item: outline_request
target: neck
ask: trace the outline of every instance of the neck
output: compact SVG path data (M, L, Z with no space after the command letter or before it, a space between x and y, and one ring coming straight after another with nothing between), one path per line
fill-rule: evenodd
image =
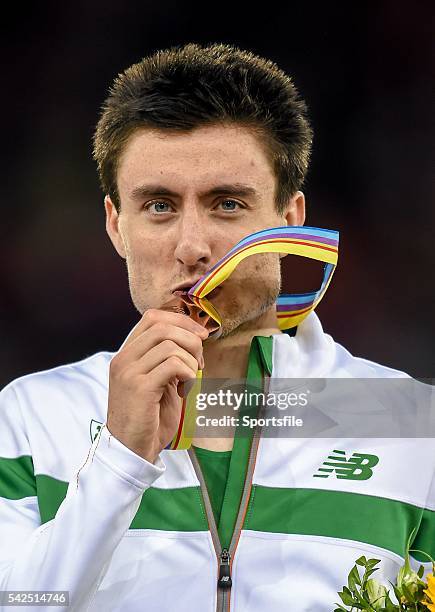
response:
M277 322L275 304L274 306L258 318L239 327L235 332L224 338L204 343L204 356L205 366L203 373L203 378L244 378L246 375L250 345L254 336L269 336L275 334L282 333L278 327Z

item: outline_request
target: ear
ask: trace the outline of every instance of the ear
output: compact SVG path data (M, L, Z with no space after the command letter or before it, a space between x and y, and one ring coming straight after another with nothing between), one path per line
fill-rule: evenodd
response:
M120 256L124 259L126 259L126 250L125 245L119 226L120 214L118 212L109 195L105 195L104 201L106 216L106 231L113 245Z
M303 191L296 191L294 195L290 199L283 213L287 225L303 226L305 219L305 197Z
M282 214L283 220L283 225L296 226L302 226L305 221L305 197L303 191L296 191L294 195L290 199L287 205ZM285 253L281 253L280 258L287 256Z

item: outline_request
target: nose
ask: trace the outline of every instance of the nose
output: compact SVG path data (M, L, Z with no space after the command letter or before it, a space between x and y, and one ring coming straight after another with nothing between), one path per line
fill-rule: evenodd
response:
M178 262L187 267L195 266L198 264L209 265L211 260L210 227L207 227L207 221L195 208L185 212L182 217L178 229L177 244L174 254Z

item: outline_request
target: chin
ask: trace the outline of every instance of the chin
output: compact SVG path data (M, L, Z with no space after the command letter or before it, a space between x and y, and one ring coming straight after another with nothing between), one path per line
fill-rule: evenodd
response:
M260 315L254 314L255 315L248 316L247 314L246 318L234 320L224 320L222 327L222 333L219 339L222 339L227 337L236 335L244 331L258 327L256 324Z

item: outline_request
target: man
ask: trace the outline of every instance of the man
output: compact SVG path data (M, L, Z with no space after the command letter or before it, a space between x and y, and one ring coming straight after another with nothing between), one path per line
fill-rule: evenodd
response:
M266 228L304 225L306 203L301 189L308 165L312 135L304 104L290 79L273 63L227 45L189 46L157 53L128 68L116 78L105 103L94 135L94 152L105 197L106 229L116 251L126 260L131 296L141 318L117 353L101 352L84 360L20 378L6 387L1 394L0 491L0 590L68 591L70 610L231 611L332 610L355 559L363 554L381 558L384 577L394 579L407 537L415 523L420 529L413 544L434 554L435 464L433 445L392 439L383 444L371 439L322 439L195 436L190 450L166 450L181 422L179 384L196 377L199 368L207 379L370 377L397 378L404 374L355 357L325 334L314 312L287 334L277 324L276 301L280 291L280 253L267 253L246 259L212 298L222 317L222 335L210 342L206 328L185 315L162 308L178 290L190 288L243 237ZM362 470L370 479L314 478L319 468L336 447L345 456L375 457Z

